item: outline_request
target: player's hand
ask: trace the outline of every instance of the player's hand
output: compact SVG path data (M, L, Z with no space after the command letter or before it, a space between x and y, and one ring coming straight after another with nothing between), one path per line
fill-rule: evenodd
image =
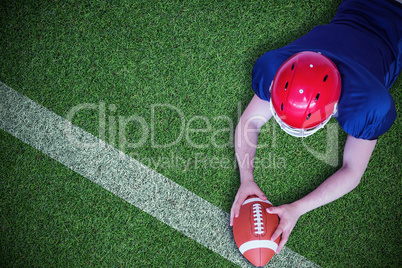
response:
M260 199L265 200L267 199L263 192L262 192L258 186L253 180L249 180L249 181L242 182L235 197L235 199L231 209L230 222L230 226L233 226L233 222L234 218L239 216L240 207L247 198L248 196L253 195L257 195Z
M277 214L279 217L279 224L277 228L271 237L271 241L275 241L281 234L282 236L280 242L276 251L276 254L280 252L288 240L289 236L301 215L298 209L294 205L290 204L288 205L284 205L276 207L271 207L266 209L267 213L272 214Z

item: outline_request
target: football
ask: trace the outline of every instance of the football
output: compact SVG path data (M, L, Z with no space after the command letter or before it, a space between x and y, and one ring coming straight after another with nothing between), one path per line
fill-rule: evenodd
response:
M279 217L275 214L268 214L265 209L273 205L268 201L264 201L256 196L250 196L245 200L240 209L239 217L233 219L233 233L236 244L243 256L254 265L258 267L266 265L274 255L278 246L280 240L280 236L276 241L271 241L270 239L273 233L276 229L279 223Z

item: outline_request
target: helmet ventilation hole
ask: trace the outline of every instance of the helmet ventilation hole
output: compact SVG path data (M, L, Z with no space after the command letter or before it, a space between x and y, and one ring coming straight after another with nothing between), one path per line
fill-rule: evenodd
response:
M307 116L306 120L310 120L309 119L311 115L311 114L310 112Z
M287 90L288 86L288 80L285 85L285 90Z
M317 102L319 97L320 97L320 93L318 93L315 98L315 102Z
M294 62L291 68L291 70L293 70L295 66L295 64Z
M323 82L326 82L328 78L328 75L326 75L323 80Z
M283 102L281 105L281 111L283 111Z

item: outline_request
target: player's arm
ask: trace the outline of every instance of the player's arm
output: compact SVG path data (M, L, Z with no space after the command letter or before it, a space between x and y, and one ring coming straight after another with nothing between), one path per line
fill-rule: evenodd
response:
M373 151L376 144L376 140L371 141L369 140L357 139L349 135L346 141L343 158L343 166L334 174L322 183L318 188L303 198L291 204L281 206L267 210L267 212L277 214L280 218L280 223L277 229L272 236L270 240L274 240L282 234L282 239L277 250L278 253L283 247L287 241L292 230L300 216L316 208L329 203L341 197L354 189L359 183L362 176L365 171Z
M255 183L253 173L253 164L257 146L258 134L262 126L271 118L272 114L271 114L268 101L261 100L256 94L254 96L241 117L235 131L235 150L239 168L240 174L241 185L236 195L231 211L230 225L233 225L233 218L238 216L241 205L248 196L255 194L266 201L266 197Z

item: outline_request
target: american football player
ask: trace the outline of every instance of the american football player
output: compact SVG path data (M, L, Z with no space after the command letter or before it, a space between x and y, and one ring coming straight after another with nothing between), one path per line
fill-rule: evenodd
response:
M266 53L256 61L252 74L252 87L255 92L254 96L241 117L235 131L235 148L239 167L241 183L231 210L231 226L235 217L237 217L242 203L249 195L256 195L266 201L265 195L254 181L252 163L244 164L244 161L254 161L259 130L272 116L285 132L296 137L306 137L313 134L324 126L332 116L336 119L340 126L348 135L344 150L342 167L308 195L290 204L270 208L267 212L277 214L281 220L270 240L274 240L282 234L281 241L277 249L278 254L287 241L300 216L312 210L335 200L351 191L358 185L370 159L378 138L390 128L397 116L393 99L388 90L396 79L402 69L402 4L395 0L384 1L344 0L340 5L335 16L329 24L315 27L310 32L286 46Z

